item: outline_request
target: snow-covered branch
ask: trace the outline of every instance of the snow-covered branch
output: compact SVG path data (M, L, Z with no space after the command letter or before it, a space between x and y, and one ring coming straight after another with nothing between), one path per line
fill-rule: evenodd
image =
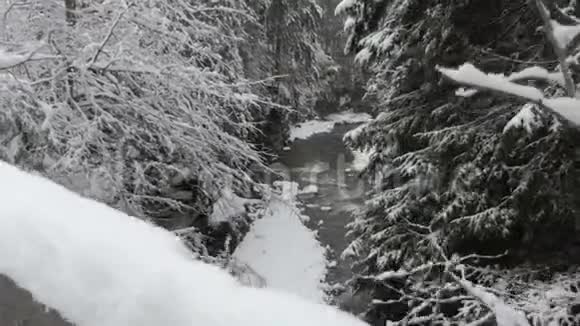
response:
M446 262L446 266L445 271L448 276L465 290L465 292L485 304L494 315L498 326L530 326L530 325L524 313L515 309L507 304L502 300L491 293L484 288L473 284L472 282L467 280L465 276L465 265L457 263L458 259L449 259L444 251L438 243L436 237L430 237L431 242L440 254L442 259ZM455 274L456 270L460 272L462 276L460 277Z
M240 51L244 30L228 28L227 24L242 25L256 17L244 4L232 4L231 11L212 1L133 2L128 8L121 2L107 2L93 1L75 9L74 24L68 24L62 0L31 0L24 6L0 4L0 10L9 11L5 32L11 43L28 45L0 49L0 69L13 68L26 63L25 69L12 69L15 79L4 79L0 103L4 109L0 114L9 124L7 139L15 139L8 149L0 141L0 155L11 162L29 166L33 165L71 188L115 206L134 206L137 215L162 215L163 207L190 212L194 217L208 207L195 206L218 194L223 185L231 180L237 191L251 183L248 171L249 165L262 166L260 153L245 141L257 133L255 121L262 119L269 104L268 99L260 97L258 90L261 86L246 79ZM201 188L190 203L169 198L172 176L190 170L188 182L195 182ZM40 37L50 40L47 45L25 42ZM25 138L16 136L20 132L35 136ZM224 45L232 55L223 56ZM22 155L28 148L33 155Z
M523 312L515 310L514 308L508 305L503 301L482 287L475 285L469 281L455 277L454 278L469 294L483 302L493 313L498 326L530 326L530 325Z
M471 96L479 90L485 90L498 92L514 96L524 101L534 103L577 125L580 124L580 102L577 98L576 86L570 67L571 61L569 51L573 50L572 45L577 43L580 36L580 21L566 14L556 6L552 0L530 0L538 12L543 22L543 29L557 56L560 68L558 72L550 72L543 68L534 66L512 74L508 76L501 74L487 74L481 71L471 64L467 63L457 69L438 67L437 69L446 77L456 82L474 88L469 90L462 89L458 90L457 95L464 96ZM527 80L541 80L551 83L556 83L565 89L566 97L559 97L549 98L545 96L544 92L534 86L517 84ZM561 24L557 19L564 20L568 25Z
M517 84L504 75L492 74L487 74L481 71L471 64L465 64L457 69L443 68L438 66L438 70L446 77L460 84L482 90L493 91L514 96L522 100L535 103L551 111L576 125L580 124L580 100L573 97L565 97L547 98L542 91L534 87Z
M515 307L496 295L496 291L474 283L474 275L483 269L477 265L469 265L473 263L479 264L483 260L495 260L505 255L494 255L490 256L474 254L462 256L454 255L450 258L439 242L437 232L432 232L424 236L424 241L432 247L434 254L431 259L408 270L402 268L396 271L387 271L372 277L362 278L367 281L373 281L398 294L388 301L374 300L373 305L409 304L410 308L405 317L398 322L391 322L392 325L400 325L419 324L423 322L440 323L452 323L457 320L464 324L466 319L471 321L471 325L479 325L489 321L494 318L500 326L529 326L526 315Z

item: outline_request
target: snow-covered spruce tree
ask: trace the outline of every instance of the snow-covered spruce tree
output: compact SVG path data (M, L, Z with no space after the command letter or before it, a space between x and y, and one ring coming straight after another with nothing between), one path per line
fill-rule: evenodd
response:
M261 115L263 99L256 95L250 82L244 79L238 46L244 39L243 30L232 27L258 20L242 3L211 1L77 1L74 8L66 11L62 0L38 1L2 3L2 58L15 58L24 53L26 60L1 71L0 150L3 160L33 169L62 183L74 190L136 215L150 217L171 227L189 226L195 217L206 213L207 208L228 182L234 190L242 190L251 182L250 165L261 166L261 155L245 140L255 131L254 118ZM174 193L176 184L184 187L186 191ZM186 217L177 221L174 216Z
M365 79L363 67L352 64L352 54L348 53L344 53L343 49L347 34L344 30L343 25L342 17L334 15L335 8L342 0L317 0L324 10L319 30L320 37L324 49L336 63L324 71L326 77L328 81L324 95L317 103L316 110L319 114L326 114L335 112L346 108L361 109L368 107L361 102L364 92Z
M455 88L436 71L436 66L457 66L467 61L477 62L486 71L510 73L539 63L551 69L558 63L541 33L535 32L542 21L536 9L524 1L452 1L387 0L381 1L345 0L337 8L337 13L347 15L345 26L351 34L346 51L357 52L356 61L369 67L375 73L367 86L367 97L376 102L377 119L345 137L352 146L373 149L375 153L365 173L375 181L376 186L365 208L350 226L353 241L344 256L354 256L359 274L354 285L360 289L370 290L375 299L365 314L373 321L395 320L426 324L457 323L498 318L496 309L480 296L475 296L464 281L492 287L513 278L512 273L485 268L487 264L546 266L551 274L556 266L574 267L579 263L568 258L571 254L577 257L575 222L578 205L577 131L558 116L508 97L493 97L479 93L467 98L456 98ZM553 83L537 84L548 92L558 92L559 86ZM468 255L473 253L502 257L487 260ZM510 288L495 293L505 299L515 290ZM531 267L524 270L534 278Z
M235 25L230 24L228 29L237 35L237 43L236 53L239 57L244 77L253 81L252 91L269 101L260 103L263 109L258 114L254 114L255 126L259 132L249 136L252 143L256 144L257 148L266 152L275 152L281 150L288 135L290 120L296 120L312 114L314 105L323 94L327 83L321 71L333 61L325 54L320 43L318 33L321 11L315 0L307 1L251 0L242 1L223 0L230 7L239 7L252 13L252 19L238 20ZM239 35L243 30L243 38Z
M317 33L322 16L322 9L315 0L268 0L264 9L264 25L267 45L272 59L271 74L278 77L273 85L273 91L279 103L287 105L295 109L302 115L307 115L311 114L317 99L323 90L325 82L322 69L332 63L331 58L324 52Z

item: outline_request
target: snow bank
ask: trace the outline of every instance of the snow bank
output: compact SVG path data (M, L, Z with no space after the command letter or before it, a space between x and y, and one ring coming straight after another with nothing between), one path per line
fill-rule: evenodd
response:
M140 220L128 216L105 205L82 198L43 178L26 173L0 162L0 274L4 274L32 293L35 299L57 310L67 319L79 326L190 326L194 325L215 326L237 325L246 326L280 326L313 325L361 326L366 324L329 306L312 303L295 296L276 291L243 287L230 275L217 267L193 260L185 246L171 233ZM314 250L318 248L303 247L300 243L290 242L285 246ZM307 241L306 237L293 240Z
M344 112L328 115L325 120L313 120L305 122L291 128L289 140L293 141L297 139L307 139L315 134L326 133L330 132L337 124L352 123L361 123L370 121L372 118L368 113L356 113L352 111L344 111Z
M322 303L326 300L323 283L327 270L326 250L316 238L315 232L307 228L302 222L303 218L296 206L295 197L298 184L291 182L278 182L277 185L283 187L283 195L272 200L263 218L255 222L251 230L233 254L235 258L246 263L265 279L268 287L294 294L311 301Z
M372 116L367 113L358 113L351 111L353 110L344 111L339 113L327 115L327 119L336 123L359 123L368 122L372 120Z
M319 120L312 120L303 123L297 126L293 126L290 131L290 135L289 140L293 141L297 139L307 139L315 134L326 133L330 132L335 126L335 122L331 121Z

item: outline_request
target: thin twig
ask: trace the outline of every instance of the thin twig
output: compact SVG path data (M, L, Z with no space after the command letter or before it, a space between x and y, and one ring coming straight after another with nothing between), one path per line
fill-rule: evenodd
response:
M486 50L482 48L476 47L472 47L481 53L496 57L503 60L508 61L515 63L535 65L552 64L560 62L557 60L547 60L543 61L529 60L523 60L511 58L503 55Z
M7 19L10 12L14 7L20 0L16 0L10 3L10 4L3 14L2 21L2 30L3 38L4 40L8 40L8 36L6 32L7 28Z
M111 26L107 34L107 35L99 47L97 51L93 57L90 64L92 66L97 61L98 57L103 50L107 43L109 41L113 34L115 28L118 24L121 18L122 18L126 11L124 11L120 13L119 14Z

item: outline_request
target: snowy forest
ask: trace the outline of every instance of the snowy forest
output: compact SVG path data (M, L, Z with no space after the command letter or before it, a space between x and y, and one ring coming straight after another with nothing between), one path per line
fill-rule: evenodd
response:
M580 2L571 0L0 0L0 326L327 326L461 325L535 326L580 325Z

